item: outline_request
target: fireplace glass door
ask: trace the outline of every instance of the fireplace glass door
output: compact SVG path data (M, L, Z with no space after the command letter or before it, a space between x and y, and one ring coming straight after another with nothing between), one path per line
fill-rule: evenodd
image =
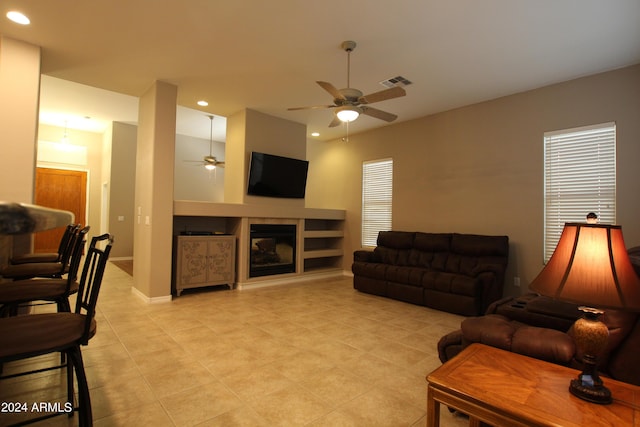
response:
M252 224L250 227L250 266L249 277L256 277L279 274L291 273L295 272L296 262L296 225L270 224Z

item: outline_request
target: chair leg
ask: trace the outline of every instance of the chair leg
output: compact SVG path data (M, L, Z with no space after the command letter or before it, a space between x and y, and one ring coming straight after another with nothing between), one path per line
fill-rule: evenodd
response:
M88 385L83 363L80 347L78 346L67 351L67 357L71 360L71 364L74 368L78 384L79 418L79 427L88 427L92 426L92 414L90 398Z
M58 312L71 312L70 304L67 296L63 298L57 299L56 302ZM66 364L66 359L65 352L61 352L61 356L60 363L62 365Z
M74 376L73 374L74 370L74 366L72 362L72 357L63 357L66 359L67 389L67 400L74 408L75 406L74 383ZM69 418L73 417L74 411L71 411L68 416ZM62 355L66 354L63 351Z

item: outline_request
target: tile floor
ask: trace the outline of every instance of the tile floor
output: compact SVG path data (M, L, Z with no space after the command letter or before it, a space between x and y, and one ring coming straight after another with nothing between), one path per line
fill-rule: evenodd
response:
M171 303L147 305L131 293L132 277L110 263L106 271L98 307L98 333L83 351L91 392L93 415L96 426L422 426L426 425L426 375L439 365L436 346L441 336L459 327L462 317L354 291L351 277L242 291L217 290L185 293ZM65 374L59 370L0 382L0 402L65 402ZM51 361L52 355L25 362L5 365L5 373ZM443 426L466 426L469 420L442 410ZM58 417L41 424L58 426L77 425L77 418ZM0 426L16 422L19 416L0 413Z

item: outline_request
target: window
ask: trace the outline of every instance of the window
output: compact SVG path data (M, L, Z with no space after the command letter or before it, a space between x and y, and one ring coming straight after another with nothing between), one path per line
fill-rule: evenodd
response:
M545 133L544 137L545 191L544 262L548 261L554 251L563 229L565 222L585 222L587 213L592 212L598 214L599 222L615 224L616 170L615 159L616 129L615 122L597 125Z
M392 189L393 159L384 159L382 160L369 161L363 163L362 187L362 246L376 246L376 242L379 231L384 231L391 230L392 220Z

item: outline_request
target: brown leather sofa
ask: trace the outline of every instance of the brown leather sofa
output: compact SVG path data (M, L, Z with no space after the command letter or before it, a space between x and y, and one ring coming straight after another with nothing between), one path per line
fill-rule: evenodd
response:
M467 318L461 324L461 329L443 336L438 343L439 358L443 363L455 356L464 348L472 343L478 342L555 363L580 369L581 355L577 353L575 345L571 337L573 323L581 314L576 305L553 300L536 294L528 294L520 297L508 297L495 302L488 309L485 316ZM637 362L637 356L640 352L640 314L613 310L606 310L601 320L609 327L610 336L607 348L599 357L599 371L606 376L640 386L640 366ZM640 247L629 249L629 254L636 271L640 277Z
M378 236L376 249L372 250L355 250L352 268L354 276L354 288L363 292L379 295L462 315L475 316L484 313L488 306L502 296L505 272L508 260L509 246L507 236L488 236L452 233L433 233L394 231L381 231Z

